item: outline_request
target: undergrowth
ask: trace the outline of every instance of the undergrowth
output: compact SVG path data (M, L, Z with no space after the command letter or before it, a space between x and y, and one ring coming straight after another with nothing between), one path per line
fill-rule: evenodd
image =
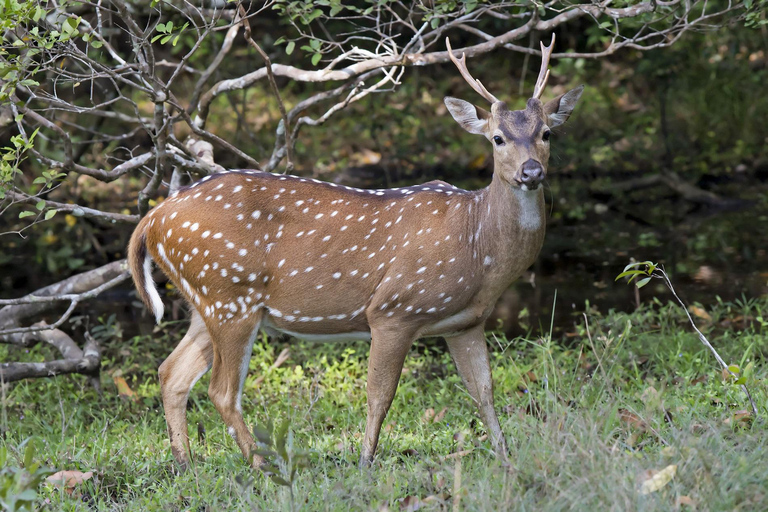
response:
M135 338L124 344L105 342L104 395L98 396L81 376L19 382L4 389L0 447L6 458L0 500L9 509L5 495L36 490L35 510L291 510L448 510L456 503L461 510L737 510L768 510L765 482L768 444L764 420L752 416L738 387L724 378L715 361L689 330L685 316L675 305L656 301L630 314L615 312L603 315L591 308L574 317L571 332L557 341L536 332L510 341L497 332L487 334L494 376L496 407L510 446L510 468L495 459L471 398L465 391L442 341L421 341L413 347L384 427L373 468L361 470L357 466L365 416L366 342L316 344L259 338L242 398L245 417L250 425L289 424L292 447L308 459L288 480L249 470L207 397L207 376L192 390L188 412L194 464L190 471L177 476L167 440L156 369L178 339L179 325L167 329L174 334ZM765 417L768 340L768 299L696 307L697 321L727 361L749 369L748 380L761 414ZM40 485L41 478L22 480L25 464L33 471L94 471L94 477L73 488ZM640 486L652 473L674 465L675 477L653 493L640 494ZM124 378L135 395L120 398L111 378L116 374ZM272 364L286 347L290 352L283 365ZM24 356L35 361L45 356L43 348ZM35 444L34 462L30 461L29 443ZM466 433L463 447L456 440L459 432Z

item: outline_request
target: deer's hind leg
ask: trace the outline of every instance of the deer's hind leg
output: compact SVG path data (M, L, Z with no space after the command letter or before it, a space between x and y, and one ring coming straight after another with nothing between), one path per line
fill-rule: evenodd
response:
M183 470L189 465L190 451L187 423L186 408L190 391L194 385L211 367L213 360L213 346L207 329L198 312L193 309L189 330L174 350L158 369L162 398L173 457Z
M209 396L228 428L228 432L236 441L246 459L254 468L258 468L264 460L254 453L256 446L251 433L245 423L242 415L241 398L243 386L249 367L253 344L258 334L262 312L256 312L258 318L245 321L227 323L216 327L215 333L212 337L213 347L213 362L211 379L209 389Z

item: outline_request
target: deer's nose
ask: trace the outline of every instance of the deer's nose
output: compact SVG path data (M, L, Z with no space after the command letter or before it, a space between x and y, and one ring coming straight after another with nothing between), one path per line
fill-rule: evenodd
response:
M522 164L520 182L530 188L535 189L543 181L544 175L544 171L542 165L537 160L530 159Z

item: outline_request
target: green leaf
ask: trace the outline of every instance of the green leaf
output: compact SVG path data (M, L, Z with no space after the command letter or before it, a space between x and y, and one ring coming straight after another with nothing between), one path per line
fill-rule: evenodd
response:
M46 178L41 176L42 177L37 177L33 182L33 184L43 184L47 182Z
M35 213L30 211L24 211L19 213L19 218L22 218L35 215Z
M752 374L754 369L754 362L750 361L746 366L742 372L744 377L747 378L751 377Z
M293 41L291 41L287 44L286 49L286 53L287 55L291 55L295 48L295 42Z
M36 209L40 211L42 211L45 207L46 203L45 200L41 200L36 203Z
M62 23L62 29L63 33L71 36L77 32L77 28L80 22L79 18L75 19L69 18Z
M45 220L49 220L55 216L57 212L56 210L48 210L45 215L44 218Z
M94 48L100 48L104 45L103 44L102 42L98 40L95 40L91 42L91 46Z
M638 288L641 288L645 286L652 278L651 277L647 277L643 279L638 281L636 284L637 289Z
M31 441L26 444L24 459L24 468L28 468L32 465L33 461L34 453L34 445Z
M320 53L315 53L311 59L312 65L317 66L317 65L320 61L322 57L322 54Z
M740 368L739 366L735 364L732 364L728 366L728 370L734 374L738 375L740 372Z
M735 381L734 384L737 385L745 385L747 382L747 378L745 377L741 377Z
M32 18L34 22L38 22L41 17L45 14L45 10L38 6L35 9L35 13L34 13Z
M621 273L616 277L615 281L617 281L622 278L627 276L631 276L644 275L645 273L644 271L636 270L630 270Z
M289 487L291 486L291 484L280 476L273 474L274 475L270 475L270 476L274 483L284 486Z

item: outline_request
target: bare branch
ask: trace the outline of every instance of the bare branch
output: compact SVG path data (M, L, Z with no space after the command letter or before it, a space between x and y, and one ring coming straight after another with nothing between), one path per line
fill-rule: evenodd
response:
M99 346L93 337L86 333L86 344L82 352L76 347L80 357L73 355L62 360L49 361L41 363L0 363L0 384L7 382L12 382L27 378L36 378L49 377L63 374L76 373L92 376L91 382L100 390L98 386L98 377L101 361ZM61 340L63 335L74 345L70 337L60 331L51 331Z
M272 63L269 57L256 42L252 39L250 25L244 9L240 4L239 10L244 28L244 33L246 41L260 54L265 63L270 85L277 101L282 118L282 126L278 128L282 130L286 149L287 159L285 172L288 173L292 171L294 166L292 153L293 151L293 143L290 130L290 122L276 82L272 68Z
M28 195L20 192L8 191L5 195L10 198L16 203L24 203L35 204L42 200L45 201L45 207L63 213L70 213L76 216L98 220L110 223L120 223L137 224L139 220L138 215L129 215L118 213L107 212L75 204L62 203L55 201L44 199L39 196Z
M71 315L78 304L83 301L97 296L104 291L117 285L129 278L131 274L127 271L124 272L108 281L93 289L79 294L72 294L62 295L55 297L38 297L31 295L24 298L28 300L27 304L37 302L49 302L53 299L59 301L69 300L70 304L64 314L53 324L41 326L35 326L23 328L13 328L0 330L0 337L6 336L10 334L34 332L39 331L56 329L62 325ZM5 304L11 301L1 300L0 304Z

